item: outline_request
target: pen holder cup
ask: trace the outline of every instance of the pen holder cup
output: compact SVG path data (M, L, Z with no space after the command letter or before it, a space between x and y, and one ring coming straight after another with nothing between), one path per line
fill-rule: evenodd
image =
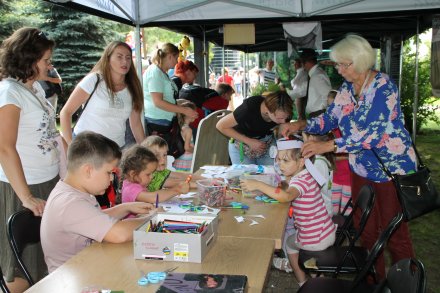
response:
M225 201L226 193L226 185L224 182L214 179L204 179L196 181L197 187L200 203L208 206L213 207L223 206Z
M240 177L244 172L239 170L237 171L231 171L226 174L225 179L229 188L240 188Z

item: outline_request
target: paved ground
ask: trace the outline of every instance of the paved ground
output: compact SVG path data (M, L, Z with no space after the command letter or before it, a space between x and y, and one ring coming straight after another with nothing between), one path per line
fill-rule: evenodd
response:
M272 268L270 271L266 286L264 292L265 293L292 292L296 292L298 289L298 285L293 274L294 273L288 273Z

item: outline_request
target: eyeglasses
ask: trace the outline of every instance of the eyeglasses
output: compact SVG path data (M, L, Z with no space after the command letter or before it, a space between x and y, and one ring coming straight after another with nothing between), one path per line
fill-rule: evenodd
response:
M337 69L341 68L346 69L347 69L354 63L352 62L350 63L335 63L334 67Z

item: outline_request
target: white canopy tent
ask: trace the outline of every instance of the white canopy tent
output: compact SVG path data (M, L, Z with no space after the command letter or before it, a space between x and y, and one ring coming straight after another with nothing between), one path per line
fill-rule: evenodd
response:
M44 0L54 3L123 23L136 27L135 42L136 55L140 57L140 27L153 26L168 28L172 30L190 35L204 41L211 41L219 45L223 45L222 25L229 23L254 23L256 27L256 43L252 45L236 46L234 48L247 52L270 51L286 51L288 45L284 35L283 24L296 22L319 21L322 26L322 43L328 47L347 32L355 32L360 33L370 41L377 48L385 35L398 35L401 39L417 34L420 30L432 26L432 14L440 14L440 0L421 1L417 0L334 0L330 1L314 0L160 0ZM141 58L137 58L139 76L141 73Z

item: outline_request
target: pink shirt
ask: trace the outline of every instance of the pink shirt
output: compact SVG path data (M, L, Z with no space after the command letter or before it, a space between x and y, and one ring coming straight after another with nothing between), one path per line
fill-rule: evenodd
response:
M124 179L121 192L122 202L122 203L129 202L135 202L139 193L144 192L142 191L147 191L146 187L143 186L137 183L134 183Z
M307 170L303 170L289 181L289 186L298 190L300 194L292 203L295 222L295 226L297 229L297 242L299 242L303 245L312 245L320 243L324 239L336 231L336 228L331 218L326 209L324 201L322 197L318 183L313 178Z
M51 193L46 204L42 219L40 232L41 238L41 243L45 257L45 261L50 272L52 272L83 249L92 243L93 239L101 243L107 233L118 220L102 212L95 196L82 192L63 182L59 181Z

